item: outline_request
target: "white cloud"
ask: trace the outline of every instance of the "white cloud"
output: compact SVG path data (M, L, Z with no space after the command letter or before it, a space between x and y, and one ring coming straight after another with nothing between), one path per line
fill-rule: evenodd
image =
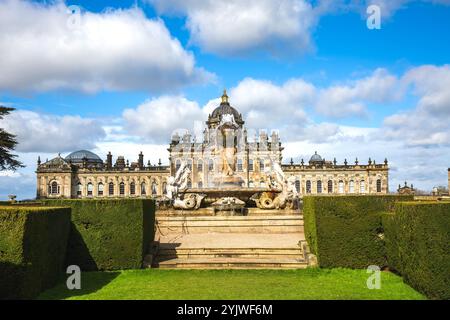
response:
M450 146L450 96L448 88L450 87L450 69L449 65L439 66L426 65L414 68L405 73L401 80L405 85L409 85L413 87L413 91L418 97L418 101L416 107L410 110L397 113L387 117L384 122L383 131L383 137L390 139L402 139L406 145L411 146L433 147L446 146Z
M316 111L321 114L329 117L338 118L345 118L353 115L364 116L367 114L367 103L387 103L400 100L404 93L404 89L397 78L384 69L377 69L369 76L365 78L352 81L348 84L336 85L320 90L319 96L316 105Z
M127 109L123 112L124 128L132 135L140 136L143 141L166 143L170 142L170 138L175 131L179 132L188 130L192 132L194 128L195 123L206 121L206 115L196 102L192 101L180 96L162 96L145 102L134 109Z
M392 17L397 11L407 7L413 0L321 0L317 1L299 0L198 0L146 0L146 2L153 4L159 14L168 15L181 15L186 17L186 28L190 31L190 43L197 45L205 51L223 56L244 55L257 51L262 51L274 56L295 54L309 52L315 50L312 35L322 16L333 14L345 14L349 12L359 12L362 18L367 19L367 7L374 4L380 6L382 23ZM421 0L421 2L430 2L434 4L449 5L450 0Z
M320 10L312 6L310 2L302 0L284 0L280 1L266 0L250 0L244 1L230 0L147 0L154 5L160 14L180 14L188 16L186 25L190 32L191 42L199 46L206 51L221 55L244 54L259 49L276 55L282 52L302 52L310 50L312 46L310 33L317 21Z
M18 140L17 151L22 152L57 152L74 151L80 149L87 149L95 147L95 143L104 137L105 133L99 121L92 119L83 118L79 116L59 116L47 114L39 114L32 111L20 110L16 110L0 121L0 127L16 135Z
M196 67L194 56L183 48L179 41L171 36L163 21L159 19L147 19L142 11L138 8L110 10L100 13L82 12L80 22L71 25L68 7L62 1L49 5L15 0L1 0L0 5L0 84L0 90L21 91L45 91L59 89L73 90L91 93L103 90L127 90L138 89L152 91L176 88L180 86L212 80L212 75Z
M424 65L410 70L404 75L403 79L407 84L411 84L414 86L415 92L420 98L418 105L419 110L440 116L450 115L450 65L439 66L429 65Z
M236 106L239 111L246 115L247 125L256 129L272 128L275 129L281 125L300 124L306 121L307 117L304 110L311 102L315 94L315 87L301 79L292 79L287 81L281 85L277 85L269 81L246 78L235 87L230 90L230 97L232 104Z

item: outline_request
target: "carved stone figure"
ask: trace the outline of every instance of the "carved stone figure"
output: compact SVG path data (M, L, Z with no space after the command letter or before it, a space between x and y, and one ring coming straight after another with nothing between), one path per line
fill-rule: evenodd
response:
M212 206L218 206L235 205L245 205L245 202L235 197L223 197L212 204Z
M184 194L183 199L177 198L174 201L174 205L173 203L174 208L178 209L182 209L195 210L199 209L202 201L206 196L207 195L201 194Z
M295 178L286 179L280 165L276 162L272 160L272 170L268 174L269 179L271 188L277 190L282 191L278 193L276 192L264 192L256 194L251 198L260 209L283 209L287 207L292 208L293 206L293 200L298 197L298 193L295 187Z

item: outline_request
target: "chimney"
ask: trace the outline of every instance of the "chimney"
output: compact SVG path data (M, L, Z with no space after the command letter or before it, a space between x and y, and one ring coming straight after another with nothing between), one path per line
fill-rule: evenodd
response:
M142 152L142 150L139 155L138 162L139 169L143 169L144 165L144 156Z
M106 160L107 169L112 169L112 155L110 151L107 155L107 162Z

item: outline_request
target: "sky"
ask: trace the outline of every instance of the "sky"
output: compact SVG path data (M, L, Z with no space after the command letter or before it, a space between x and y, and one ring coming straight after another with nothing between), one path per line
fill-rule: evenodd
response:
M17 135L18 144L15 152L26 167L15 171L0 172L0 199L7 199L8 194L16 194L20 200L35 197L37 156L44 160L82 149L91 150L104 159L110 150L114 157L121 155L134 162L142 150L146 161L168 163L167 147L172 133L187 130L198 133L211 111L218 106L223 89L227 89L231 104L242 114L251 133L278 131L284 147L283 162L308 160L315 151L328 160L367 163L369 157L380 164L387 157L390 167L390 191L406 181L427 192L436 186L447 185L447 170L450 166L450 0L409 1L405 0L314 0L231 0L39 1L0 0L0 105L14 107L15 111L0 121L0 126ZM367 7L375 4L380 11L381 29L368 29Z

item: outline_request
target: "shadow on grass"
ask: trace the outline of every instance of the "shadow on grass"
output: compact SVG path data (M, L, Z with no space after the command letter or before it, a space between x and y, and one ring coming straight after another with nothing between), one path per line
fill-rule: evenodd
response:
M66 283L66 279L62 279L60 283L56 286L42 293L38 298L38 300L62 300L79 296L87 295L98 291L107 285L111 282L121 274L120 272L81 272L81 289L68 290Z

